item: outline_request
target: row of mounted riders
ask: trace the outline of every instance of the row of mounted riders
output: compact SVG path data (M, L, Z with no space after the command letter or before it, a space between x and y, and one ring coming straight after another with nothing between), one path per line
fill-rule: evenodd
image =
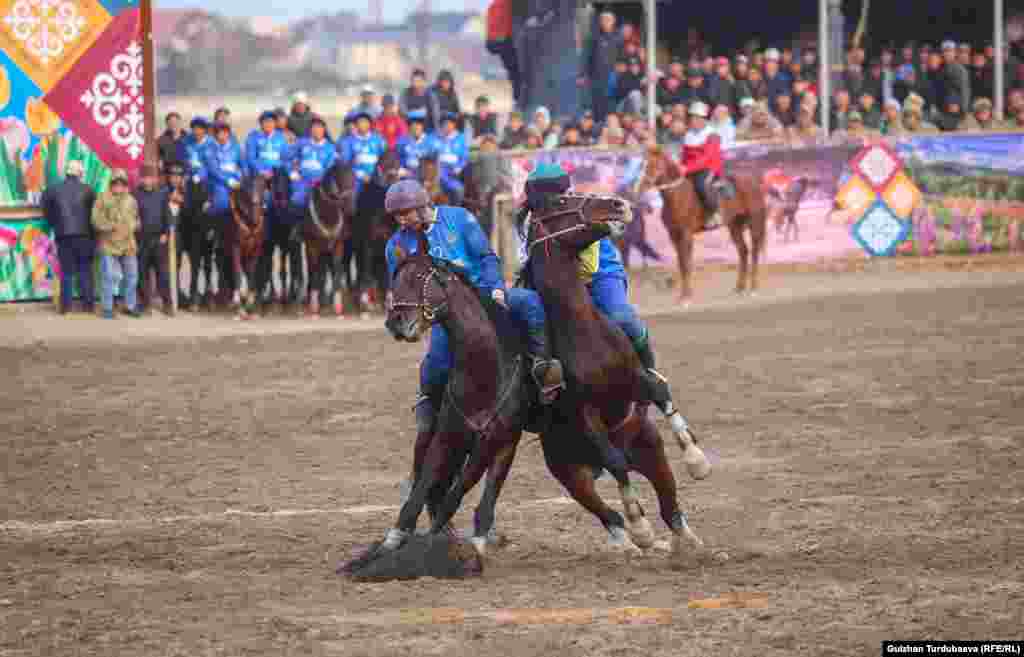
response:
M322 301L332 292L334 313L340 317L348 307L363 312L380 309L389 282L383 248L398 226L385 212L384 199L388 186L399 180L402 169L398 155L392 150L380 156L374 175L359 187L353 167L339 162L330 167L309 193L307 202L298 208L292 203L294 182L286 168L275 168L271 174L245 176L229 192L229 209L224 213L211 210L212 187L202 179L182 177L184 204L178 220L177 262L187 255L190 265L189 289L178 291L181 305L190 310L237 307L245 318L259 305L266 311L273 302L298 309L305 301L308 315L319 316ZM441 184L441 170L436 157L421 157L416 175L438 205L450 201ZM485 216L490 199L480 194L472 162L459 176L465 190L462 205L478 216ZM275 250L280 254L279 280L275 282L273 257ZM243 275L246 282L246 296L241 295ZM204 291L200 293L200 276L205 280ZM213 282L213 270L217 271L216 293Z

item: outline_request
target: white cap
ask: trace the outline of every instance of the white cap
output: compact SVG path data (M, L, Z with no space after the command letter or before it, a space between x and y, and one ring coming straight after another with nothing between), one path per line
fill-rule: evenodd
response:
M698 101L691 104L689 110L689 114L692 115L699 116L703 118L708 118L709 110L707 105L702 102Z
M766 61L778 61L780 58L780 54L778 50L774 48L769 48L771 49L766 50L764 54Z
M749 107L754 106L755 102L753 98L748 96L743 98L739 101L739 107Z
M951 40L947 40L942 42L941 47L942 50L955 49L957 48L957 44Z
M82 161L78 160L72 160L67 164L66 169L66 174L71 176L80 177L84 174L84 167Z
M361 90L361 94L365 95L368 94L372 95L376 93L373 87L368 85L364 85Z
M293 95L291 100L293 105L300 103L309 106L309 98L307 93L303 91L298 91Z

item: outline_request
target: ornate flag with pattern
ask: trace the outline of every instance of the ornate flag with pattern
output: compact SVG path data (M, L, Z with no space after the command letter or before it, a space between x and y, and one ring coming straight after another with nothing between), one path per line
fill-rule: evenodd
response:
M114 168L124 168L133 176L142 164L144 141L144 115L142 50L140 38L140 11L136 8L123 11L112 20L91 46L47 93L44 100L70 130L88 144L105 163Z

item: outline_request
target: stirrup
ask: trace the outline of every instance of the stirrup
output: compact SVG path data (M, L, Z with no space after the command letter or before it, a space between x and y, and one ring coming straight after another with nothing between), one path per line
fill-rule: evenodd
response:
M531 374L540 391L539 398L540 403L544 405L551 404L557 397L560 391L566 387L561 362L557 359L542 359L534 356Z
M412 408L413 411L415 412L418 407L425 402L431 401L429 396L421 392L417 396Z

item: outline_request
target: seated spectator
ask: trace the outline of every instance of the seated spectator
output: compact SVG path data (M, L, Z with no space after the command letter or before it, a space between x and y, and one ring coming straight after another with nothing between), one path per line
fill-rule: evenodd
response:
M650 137L646 123L636 121L631 130L626 136L625 144L629 146L639 146L648 145Z
M789 74L780 70L780 54L777 49L771 48L765 52L764 79L765 95L769 103L769 108L774 112L778 112L777 98L784 93L788 93L792 83L792 79Z
M776 107L775 116L784 127L788 127L794 125L796 121L796 111L793 105L793 97L788 93L780 93L776 98Z
M563 127L560 121L553 121L547 131L544 137L544 148L547 150L558 148L562 138Z
M671 145L681 145L684 143L688 125L685 119L673 116L671 124L669 136L664 143Z
M820 126L814 121L814 109L802 105L799 109L797 113L796 123L788 128L786 135L791 146L796 147L803 147L813 145L821 141L823 136Z
M922 134L938 133L939 129L933 124L923 120L923 103L917 102L912 102L909 98L904 110L904 116L903 125L906 132Z
M497 136L497 115L491 111L490 100L487 96L479 96L475 102L475 114L470 117L469 121L472 134L472 146L479 147L482 142L482 138L488 135Z
M863 116L858 110L851 110L848 116L848 126L846 130L837 133L840 139L855 140L863 140L874 137L881 137L880 133L875 130L868 128L865 124Z
M957 130L965 117L958 100L950 98L941 112L936 115L935 119L937 127L944 132L949 132Z
M758 101L767 99L767 85L763 79L761 71L756 68L751 68L748 75L748 90L751 97Z
M738 100L747 97L753 98L753 93L751 85L749 81L749 60L745 55L741 54L736 56L732 74L733 80L734 94Z
M844 130L847 128L849 111L852 111L851 102L851 96L848 89L841 87L835 91L834 98L834 105L831 111L831 118L830 125L837 130Z
M564 130L561 138L560 147L580 147L584 145L581 140L579 129L577 125L573 124L569 124Z
M430 101L430 93L427 87L427 79L424 71L418 68L412 71L410 85L402 93L399 100L400 112L406 119L417 117L424 118L428 132L435 129L435 122L434 111Z
M713 109L710 125L719 136L722 148L730 148L735 145L736 137L736 127L731 116L729 106L724 104L720 104Z
M670 112L662 112L658 115L657 124L656 139L658 143L667 143L671 133L671 126L674 118Z
M305 92L299 91L292 98L292 106L290 115L287 122L287 129L298 139L304 138L308 137L313 117L314 117L308 96Z
M729 59L720 57L715 60L715 71L711 76L708 85L708 97L712 106L725 105L731 108L735 106L737 100L735 87L730 69Z
M741 121L737 128L736 141L774 140L783 138L785 133L783 126L770 112L766 101L762 100L757 102L751 115Z
M462 113L459 98L455 86L454 78L451 72L447 70L440 70L435 84L430 90L431 104L434 123L434 132L440 131L442 117L453 114L457 119L457 129L461 131L463 127Z
M503 138L500 144L501 149L516 149L525 147L527 140L527 130L521 112L512 112L509 116L508 124L506 125Z
M656 100L657 104L663 107L669 107L683 102L683 97L682 80L672 76L668 76L663 78L658 84L656 91Z
M600 136L600 132L595 122L593 111L587 110L583 112L578 124L581 142L586 146L594 145L598 140Z
M970 85L973 96L991 98L994 92L994 67L982 51L977 51L972 58L970 71L971 77L971 81Z
M741 99L738 104L739 116L740 122L751 116L756 105L756 101L751 97L748 96Z
M900 102L894 99L890 99L884 103L882 122L880 126L882 134L889 136L898 136L904 134L902 108Z
M881 114L877 106L877 98L871 91L863 90L860 96L858 110L862 117L865 126L872 130L879 130L881 126Z
M980 97L975 100L973 106L973 113L965 117L957 129L963 131L996 131L1006 129L1006 124L995 120L992 111L992 102L988 98Z
M626 136L625 132L615 116L616 115L610 114L600 137L599 144L608 147L619 147L624 145ZM612 120L614 116L616 120Z
M676 104L671 107L671 112L672 116L676 119L681 119L685 124L688 120L688 115L686 106L681 104Z
M707 104L709 95L708 90L705 85L705 78L701 69L697 68L690 68L687 72L687 87L681 91L681 102L688 107L697 102L702 102Z
M1020 88L1015 88L1010 90L1006 102L1006 117L1007 121L1012 123L1019 114L1024 114L1024 89Z
M398 141L407 134L409 130L408 125L398 112L398 107L394 97L389 94L384 96L382 103L382 109L381 113L374 122L374 131L383 137L389 149L394 149Z
M627 73L619 78L616 84L615 95L617 103L616 107L620 110L638 112L642 110L644 103L645 84L644 79L643 66L638 58L634 58L629 61Z
M529 150L535 150L543 148L543 136L537 127L533 125L526 128L526 141L523 147Z

